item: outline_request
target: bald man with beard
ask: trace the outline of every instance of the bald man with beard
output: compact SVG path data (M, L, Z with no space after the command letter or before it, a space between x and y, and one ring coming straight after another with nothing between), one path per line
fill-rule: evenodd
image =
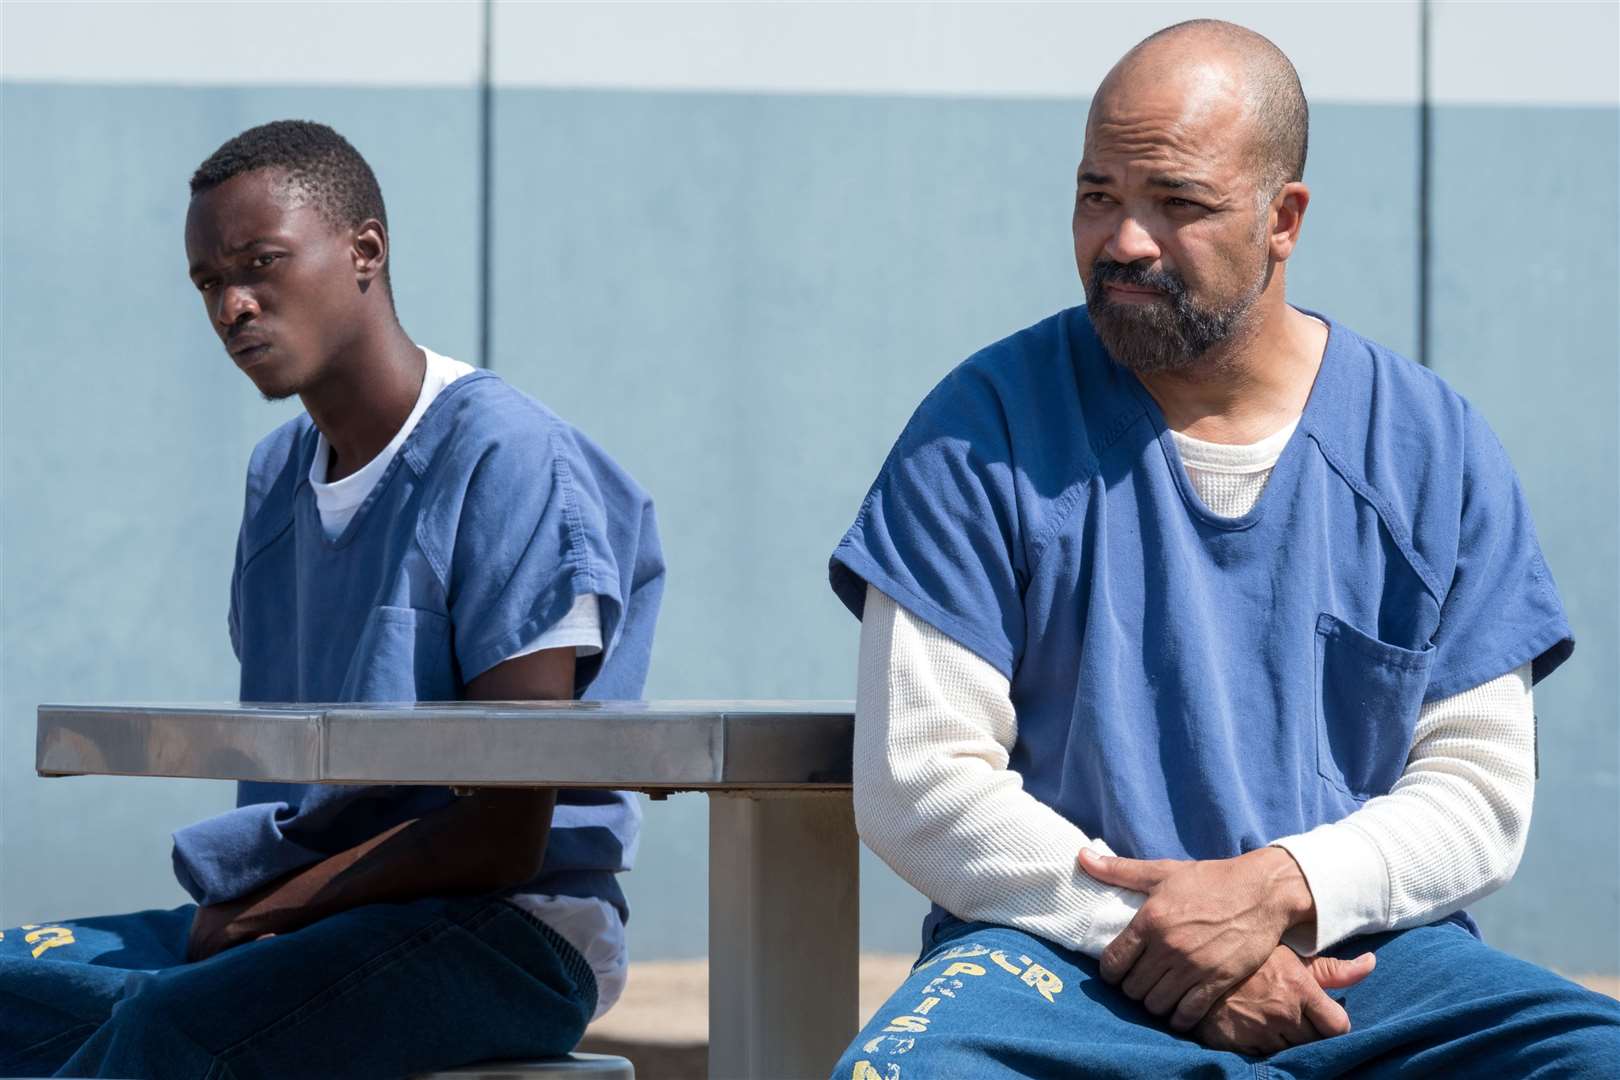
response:
M1303 235L1308 108L1293 65L1261 35L1203 19L1162 30L1129 51L1098 88L1087 122L1072 225L1086 301L982 350L957 368L919 406L830 562L833 589L862 621L855 754L856 816L864 841L933 902L918 966L836 1065L837 1078L1129 1076L1620 1075L1620 1005L1485 945L1465 907L1508 881L1523 851L1536 776L1531 686L1569 659L1574 641L1510 463L1480 414L1432 373L1285 297L1287 263Z

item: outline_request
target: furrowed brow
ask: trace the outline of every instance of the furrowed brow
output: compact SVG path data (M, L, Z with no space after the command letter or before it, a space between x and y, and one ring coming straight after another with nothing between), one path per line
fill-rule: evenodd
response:
M1147 183L1152 187L1175 191L1199 191L1207 193L1213 193L1213 189L1203 182L1185 177L1167 174L1156 174L1148 178Z
M272 244L276 241L268 237L255 237L224 249L223 253L226 257L230 257L242 254L260 245ZM207 265L202 261L198 261L191 264L189 270L190 276L194 277L208 269Z

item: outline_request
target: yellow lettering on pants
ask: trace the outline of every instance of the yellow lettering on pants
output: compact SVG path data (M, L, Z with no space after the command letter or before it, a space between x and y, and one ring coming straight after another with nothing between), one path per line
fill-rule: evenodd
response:
M902 1032L921 1033L926 1032L929 1022L926 1016L904 1015L892 1019L882 1031L889 1032Z
M913 974L949 960L965 957L977 957L985 955L990 950L985 945L971 944L951 946L925 963L920 964L913 968Z
M33 946L32 956L37 959L48 949L74 943L75 939L71 930L65 927L46 927L31 930L25 934L24 941Z
M871 1054L880 1052L892 1056L899 1056L905 1054L915 1047L917 1041L915 1037L907 1036L879 1034L865 1043L862 1048L863 1052ZM884 1049L891 1044L892 1048Z
M1022 982L1037 989L1048 1002L1053 1002L1055 994L1062 991L1063 985L1061 979L1052 972L1037 964L1032 964L1021 976Z
M960 961L950 965L943 973L946 978L960 974L967 974L975 976L982 976L986 973L986 969L980 965L964 961Z
M869 1061L862 1060L855 1064L851 1080L900 1080L900 1071L898 1064L889 1064L886 1068L884 1073L880 1074Z
M990 958L997 966L1014 975L1019 975L1023 974L1023 969L1009 961L1005 952L1001 950L996 950L990 953Z

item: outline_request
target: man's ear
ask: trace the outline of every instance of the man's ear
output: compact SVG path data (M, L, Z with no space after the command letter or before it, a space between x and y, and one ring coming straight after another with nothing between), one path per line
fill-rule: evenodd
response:
M385 226L378 219L368 219L356 229L352 246L352 252L357 280L363 289L373 280L380 277L386 264L388 253L388 240Z
M1272 257L1278 261L1286 261L1291 255L1297 243L1304 216L1310 200L1309 188L1302 182L1291 182L1284 185L1273 200L1270 209L1270 226L1268 240Z

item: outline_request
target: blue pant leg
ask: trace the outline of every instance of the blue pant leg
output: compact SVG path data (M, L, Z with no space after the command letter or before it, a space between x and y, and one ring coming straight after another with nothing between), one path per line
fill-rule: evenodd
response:
M1142 1008L1099 979L1094 960L1014 929L983 924L961 924L933 947L859 1035L834 1068L834 1080L944 1080L1031 1077L1054 1080L1065 1077L1109 1078L1180 1077L1214 1078L1255 1076L1254 1066L1240 1055L1211 1051L1167 1031Z
M1267 1061L1278 1072L1303 1079L1353 1074L1358 1077L1431 1076L1562 1077L1620 1077L1620 1003L1486 945L1456 925L1449 923L1354 939L1331 952L1346 957L1372 950L1378 958L1374 972L1358 986L1332 994L1344 1004L1353 1028L1349 1034L1281 1052Z
M180 908L21 926L0 932L0 1075L48 1075L63 1064L109 1015L133 977L181 963L195 908L189 905Z
M331 917L303 930L240 946L207 960L144 976L58 1076L160 1076L168 1080L232 1080L395 1077L488 1059L560 1054L575 1046L595 1006L596 984L582 956L546 926L504 901L489 899L427 899L410 903L372 905Z

